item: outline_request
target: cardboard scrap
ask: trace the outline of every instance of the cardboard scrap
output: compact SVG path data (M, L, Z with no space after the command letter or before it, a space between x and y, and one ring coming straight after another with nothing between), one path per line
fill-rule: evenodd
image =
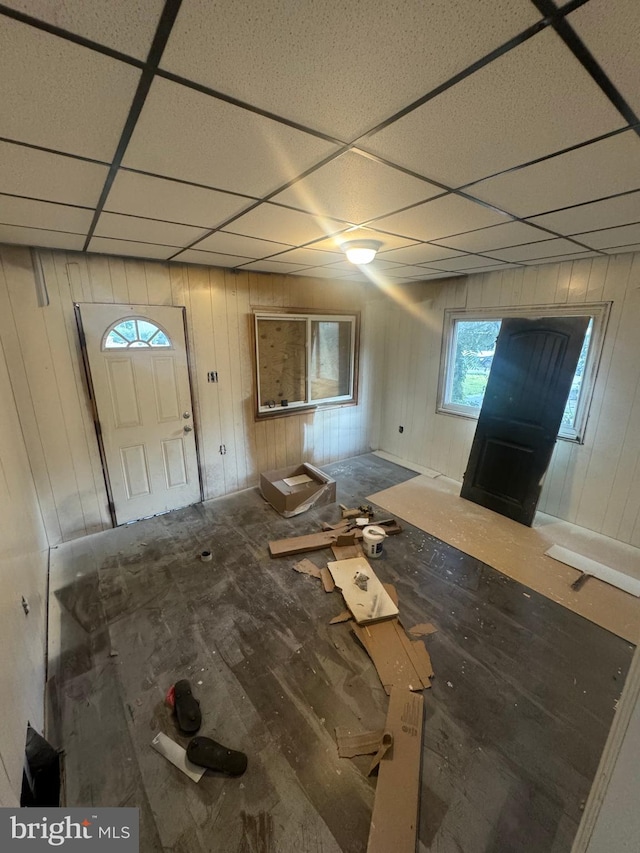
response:
M354 734L351 729L343 727L336 727L335 731L339 757L350 758L355 756L373 754L377 752L380 748L385 730L383 729L362 732Z
M393 744L393 734L385 729L379 747L371 762L367 775L370 776L376 768L377 768L384 757Z
M348 609L337 616L330 620L329 624L337 624L342 623L348 621L352 619L352 614Z
M419 623L410 628L408 632L414 637L420 637L427 636L434 633L439 630L431 623Z
M355 557L365 557L364 552L360 543L358 542L350 545L342 546L335 544L331 544L331 549L334 556L335 560L343 560Z
M328 568L332 575L336 585L340 588L346 603L358 623L363 624L391 617L398 614L398 609L375 574L368 561L363 556L329 563ZM362 574L367 575L366 589L355 583L356 578Z
M296 537L270 541L268 545L271 556L276 557L288 556L328 548L337 540L337 533L332 530L324 530L319 532ZM388 536L401 533L403 528L395 520L391 519L376 523L384 528ZM354 530L356 541L363 539L363 531L359 528Z
M299 561L291 567L297 572L309 575L316 578L321 579L322 577L321 570L306 558L300 561Z
M423 725L423 696L394 687L391 693L385 729L392 734L393 746L381 759L374 803L367 853L414 853L416 849Z
M324 566L320 571L321 575L321 579L323 584L324 590L327 593L333 592L335 588L335 584L332 577L330 571Z
M422 641L418 640L413 641L408 638L397 618L363 626L352 624L351 630L372 659L386 693L390 695L393 687L399 687L411 691L420 691L431 686L430 680L434 675L430 657Z

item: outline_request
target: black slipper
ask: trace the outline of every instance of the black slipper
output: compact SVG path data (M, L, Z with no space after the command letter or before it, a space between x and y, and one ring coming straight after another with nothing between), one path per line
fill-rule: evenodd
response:
M194 764L232 776L240 776L246 771L248 761L247 756L241 752L228 749L212 739L205 737L195 737L189 743L187 749L187 758Z
M190 684L188 680L181 680L175 683L175 711L179 728L184 732L190 734L197 732L201 725L201 714L199 703L192 694Z

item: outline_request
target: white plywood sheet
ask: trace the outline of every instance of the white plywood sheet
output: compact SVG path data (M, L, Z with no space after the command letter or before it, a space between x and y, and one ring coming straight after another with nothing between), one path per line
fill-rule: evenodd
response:
M361 624L391 617L398 614L398 609L375 574L369 562L362 556L350 559L330 562L327 564L336 585L341 591L345 600L357 623ZM355 584L355 578L360 575L368 576L366 591Z
M611 567L558 545L554 545L544 553L552 558L575 568L587 575L595 577L609 584L640 598L640 580L629 576Z

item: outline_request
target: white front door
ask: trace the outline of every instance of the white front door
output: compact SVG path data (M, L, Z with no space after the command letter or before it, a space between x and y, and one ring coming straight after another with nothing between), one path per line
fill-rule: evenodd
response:
M201 500L182 308L163 306L96 304L79 304L79 310L102 440L103 451L117 523L121 524L188 505Z

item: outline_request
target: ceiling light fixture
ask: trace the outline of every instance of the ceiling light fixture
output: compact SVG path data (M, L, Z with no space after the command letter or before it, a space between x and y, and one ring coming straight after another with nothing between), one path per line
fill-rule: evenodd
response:
M341 244L341 248L346 254L348 260L355 265L365 265L371 262L382 245L381 241L365 239L361 240L353 240Z

